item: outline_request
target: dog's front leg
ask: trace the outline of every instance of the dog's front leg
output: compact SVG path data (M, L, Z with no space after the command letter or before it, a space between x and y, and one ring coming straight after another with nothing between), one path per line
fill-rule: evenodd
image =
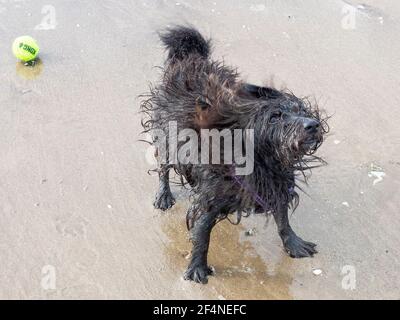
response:
M169 173L170 167L166 165L162 165L159 172L159 189L156 195L155 200L153 204L156 209L160 209L164 211L170 208L174 205L175 201L175 200L171 192L169 182Z
M184 275L184 280L191 280L200 283L206 284L208 281L207 277L212 274L212 269L208 266L207 261L207 257L210 239L210 235L213 228L216 222L216 214L210 213L205 213L200 216L194 223L192 231L191 238L193 245L191 260L189 265Z
M277 225L279 234L281 238L286 251L292 258L312 257L317 251L315 248L316 244L309 242L303 240L299 237L296 234L292 229L289 223L288 214L288 205L282 207L282 209L276 211L274 214L275 221Z

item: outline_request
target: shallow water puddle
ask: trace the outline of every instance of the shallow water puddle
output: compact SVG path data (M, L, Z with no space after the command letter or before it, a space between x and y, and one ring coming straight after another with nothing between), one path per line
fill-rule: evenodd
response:
M16 73L22 78L26 80L33 80L38 77L40 76L43 71L44 67L42 60L38 59L37 59L34 64L30 65L24 63L20 61L19 60L16 64Z
M293 280L292 275L294 271L291 265L291 260L283 254L279 257L274 257L274 261L279 261L274 266L269 268L258 254L249 241L240 241L240 234L245 231L243 227L231 225L227 220L217 224L213 231L208 260L210 265L215 268L215 275L210 277L205 289L210 292L213 298L226 299L292 299L289 288ZM170 240L165 249L165 256L170 268L178 270L181 277L186 268L190 257L191 245L185 223L185 204L178 203L162 220L162 229ZM196 286L202 285L192 284Z

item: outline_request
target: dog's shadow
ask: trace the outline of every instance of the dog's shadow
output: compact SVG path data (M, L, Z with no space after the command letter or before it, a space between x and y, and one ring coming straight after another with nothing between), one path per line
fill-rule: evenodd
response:
M232 225L227 221L221 221L213 230L208 259L209 263L215 270L215 275L209 277L209 282L207 286L211 286L221 296L227 299L291 299L290 289L293 279L294 268L292 264L292 260L283 253L277 258L278 262L274 265L268 266L259 255L249 241L240 241L240 235L244 233L244 227ZM187 266L190 256L191 245L185 223L185 217L183 213L189 205L187 201L179 201L162 219L162 228L169 240L165 250L165 255L169 265L173 270L179 270L182 274Z

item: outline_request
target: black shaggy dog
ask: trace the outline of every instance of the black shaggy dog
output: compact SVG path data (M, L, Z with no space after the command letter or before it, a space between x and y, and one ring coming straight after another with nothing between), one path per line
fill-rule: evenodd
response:
M158 147L157 158L165 157L158 169L160 184L154 205L157 209L168 210L175 202L170 190L169 181L169 170L174 169L183 184L190 184L192 196L192 204L187 213L187 225L190 230L193 247L191 260L184 278L206 284L208 275L212 274L212 269L206 264L211 231L217 222L236 212L239 222L240 217L252 213L263 213L273 215L286 251L293 258L309 257L316 253L315 244L303 240L297 236L290 226L288 218L288 209L297 207L299 200L299 196L295 189L299 180L306 181L305 171L324 163L314 153L323 141L323 136L327 131L326 119L323 119L317 107L311 105L307 99L300 99L289 92L267 87L260 87L241 82L236 71L220 62L210 60L210 41L204 39L200 33L192 27L178 26L161 33L160 37L168 52L161 82L153 87L141 106L145 116L142 122L145 132L153 132L159 129L168 132L170 122L176 122L178 130L189 128L198 133L203 129L216 129L221 130L250 129L254 130L254 169L250 174L239 176L235 174L235 162L218 164L174 163L170 161L168 151L161 155L158 138L154 137L151 143ZM178 141L178 149L186 141ZM221 147L221 155L225 152Z

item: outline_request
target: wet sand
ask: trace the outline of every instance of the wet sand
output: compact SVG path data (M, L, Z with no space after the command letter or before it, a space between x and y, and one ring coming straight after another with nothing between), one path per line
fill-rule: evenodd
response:
M0 299L68 299L72 298L161 299L323 299L400 298L400 218L399 214L400 160L399 98L400 6L397 1L287 1L102 1L78 1L54 0L56 28L49 30L37 27L43 20L42 8L49 3L43 0L0 0L0 222ZM330 164L313 172L309 187L292 219L294 229L305 239L318 243L319 254L312 259L293 260L285 255L273 222L261 217L249 217L238 228L224 221L214 231L209 261L215 268L217 274L204 286L182 281L182 276L190 249L184 215L188 204L181 190L174 188L179 203L165 215L151 207L158 180L146 172L153 167L146 159L147 146L139 141L140 121L138 95L147 91L148 83L157 79L158 71L154 66L161 64L164 56L155 32L169 24L189 21L214 39L214 57L238 67L245 79L258 84L273 83L278 87L288 87L298 95L311 95L332 115L330 136L319 152ZM41 63L32 69L17 63L10 50L14 38L27 33L39 41ZM342 268L347 265L353 266L356 272L356 286L353 291L342 288ZM47 266L54 268L56 280L54 289L43 286ZM355 24L343 19L349 12L354 13ZM245 231L256 227L255 235L246 236ZM316 269L323 271L319 276L312 272Z

